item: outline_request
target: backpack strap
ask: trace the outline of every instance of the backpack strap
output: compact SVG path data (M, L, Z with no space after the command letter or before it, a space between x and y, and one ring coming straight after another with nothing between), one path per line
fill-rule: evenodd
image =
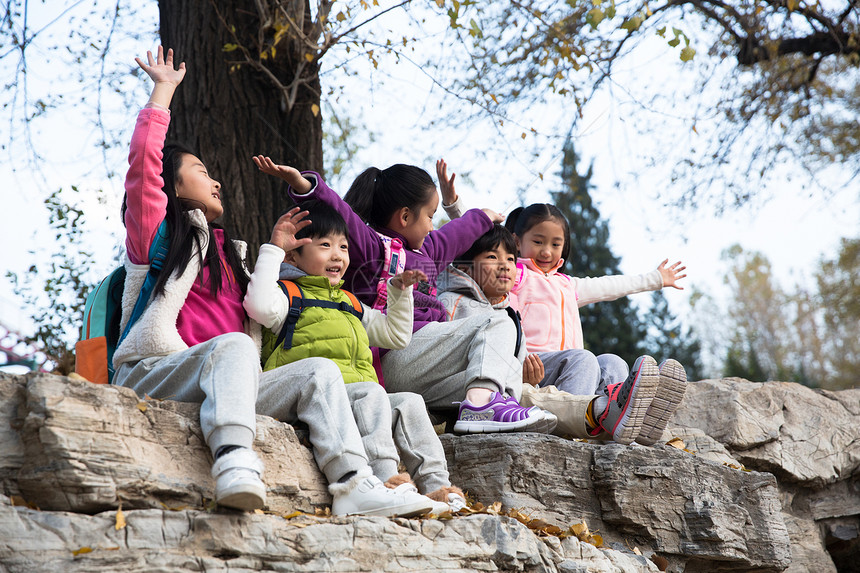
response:
M287 297L289 301L289 311L277 339L276 347L283 343L284 348L288 349L292 347L292 339L296 324L304 307L304 297L302 289L294 282L287 280L279 280L278 285Z
M117 348L129 333L132 327L143 313L148 303L165 262L169 246L169 235L166 218L160 224L149 250L150 266L137 300L124 330L117 343Z
M505 309L515 325L516 329L516 339L514 355L518 356L521 347L523 336L520 313L509 306L508 305Z
M350 313L355 316L361 321L364 313L362 305L354 294L348 291L342 290L351 301L338 303L329 301L305 298L301 287L293 281L285 280L279 280L278 285L288 298L290 307L287 316L276 341L276 346L283 344L284 350L289 350L292 346L292 341L295 327L304 308L313 307L332 309Z

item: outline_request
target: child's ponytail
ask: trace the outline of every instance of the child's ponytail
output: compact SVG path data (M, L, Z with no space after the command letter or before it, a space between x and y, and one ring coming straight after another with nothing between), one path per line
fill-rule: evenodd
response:
M517 207L509 213L504 223L505 228L513 234L517 234L515 230L517 222L521 213L523 212L524 208L522 207Z
M406 207L413 211L418 211L436 192L435 184L431 176L420 167L402 164L396 164L383 170L373 167L367 169L358 176L344 197L345 202L366 222L377 228L386 228L391 218L399 209Z
M347 192L344 198L345 202L350 205L353 211L366 222L376 225L373 220L374 208L373 202L376 195L376 187L381 171L375 167L370 167L361 173L354 181Z

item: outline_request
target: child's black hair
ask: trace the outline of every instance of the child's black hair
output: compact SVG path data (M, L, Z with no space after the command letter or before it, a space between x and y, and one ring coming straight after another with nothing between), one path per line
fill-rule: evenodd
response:
M165 218L169 235L169 244L165 262L153 290L154 295L163 294L166 281L175 273L181 275L185 270L194 252L199 253L204 233L209 233L209 239L206 254L200 254L201 275L204 265L209 271L210 292L214 297L222 288L222 279L221 262L213 229L221 229L224 234L224 254L242 293L246 291L249 280L244 264L234 244L226 230L219 225L210 223L205 231L192 225L187 211L198 209L205 211L205 206L197 202L179 198L176 193L176 186L179 170L186 155L197 156L192 150L181 144L168 144L163 147L162 169L163 191L167 197L167 202ZM124 225L128 198L124 195L121 210L121 216Z
M553 221L562 225L564 236L564 243L561 258L568 260L570 248L570 229L568 221L561 211L554 205L546 203L536 203L524 208L519 206L509 214L505 222L505 227L512 233L521 239L527 231L536 225L546 221Z
M307 238L316 238L328 235L342 235L349 240L349 234L347 225L344 219L336 209L328 204L315 199L311 199L298 204L299 208L304 211L308 211L306 219L311 221L311 224L303 228L296 233L296 239ZM297 247L296 251L301 252L301 247Z
M428 202L436 191L435 183L430 175L420 167L402 164L395 164L383 170L373 167L368 168L357 177L344 197L345 202L366 222L376 228L386 228L393 214L403 207L407 207L412 211L417 211Z
M496 222L492 228L477 239L468 250L454 260L454 265L471 263L477 255L495 249L500 246L504 248L507 252L516 257L517 253L517 249L515 239L509 230Z

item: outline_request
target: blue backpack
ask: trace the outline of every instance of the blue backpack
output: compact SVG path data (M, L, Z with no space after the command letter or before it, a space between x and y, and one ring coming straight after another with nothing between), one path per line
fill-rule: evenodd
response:
M120 335L120 325L122 314L122 301L125 283L126 273L124 266L118 267L106 277L87 295L80 340L75 346L75 372L93 383L107 384L112 382L114 371L112 360L115 351L128 334L148 304L166 258L169 245L168 231L166 221L162 221L149 251L150 267L128 322L123 332Z

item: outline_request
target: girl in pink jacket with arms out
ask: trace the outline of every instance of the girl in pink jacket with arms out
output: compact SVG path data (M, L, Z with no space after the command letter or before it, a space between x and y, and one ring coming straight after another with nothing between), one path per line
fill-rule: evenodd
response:
M539 386L553 385L572 394L586 394L606 392L618 387L628 374L627 364L619 357L609 354L596 356L584 349L582 328L578 308L595 302L610 301L631 294L670 286L681 289L677 282L686 276L684 267L679 261L667 268L668 258L652 272L636 276L572 277L560 272L570 248L569 224L559 209L551 204L536 203L524 208L515 209L507 218L506 227L514 234L519 252L517 279L512 290L512 303L522 314L523 328L529 351L535 353L545 367L545 374ZM644 384L642 391L653 393L654 398L644 414L643 424L636 441L649 446L659 439L670 417L681 401L686 387L686 375L682 366L675 360L667 360L658 367L652 357L644 356L636 360L633 371L652 381L651 388Z

